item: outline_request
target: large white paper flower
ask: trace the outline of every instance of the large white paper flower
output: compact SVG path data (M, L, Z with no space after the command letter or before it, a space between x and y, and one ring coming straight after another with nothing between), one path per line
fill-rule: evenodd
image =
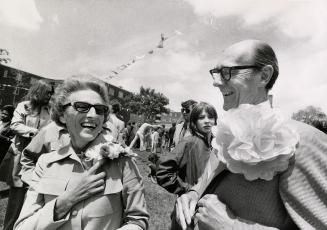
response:
M271 180L278 172L282 172L288 168L289 160L294 154L297 145L299 141L299 136L291 126L288 119L285 119L281 112L270 107L268 103L262 103L258 105L252 105L244 104L235 109L229 110L224 118L218 125L216 140L214 147L218 149L218 158L223 161L231 172L244 174L245 178L249 180L262 179L267 180Z

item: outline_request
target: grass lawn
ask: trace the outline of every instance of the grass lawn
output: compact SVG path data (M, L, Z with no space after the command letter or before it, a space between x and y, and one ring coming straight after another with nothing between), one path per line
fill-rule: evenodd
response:
M136 151L138 155L137 162L140 172L144 179L145 193L145 197L147 202L148 210L150 214L150 218L149 229L152 230L165 230L169 229L170 223L170 214L172 211L175 201L175 195L171 194L167 192L162 188L156 184L152 183L150 179L147 177L149 170L147 166L148 162L147 158L150 153L148 152L140 152ZM7 204L7 198L3 199L0 199L0 229L2 229L5 212ZM6 186L2 183L0 183L0 190Z

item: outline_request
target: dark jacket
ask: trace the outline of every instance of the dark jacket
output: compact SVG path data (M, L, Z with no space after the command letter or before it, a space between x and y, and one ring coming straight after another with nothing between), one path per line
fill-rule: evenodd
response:
M8 124L4 126L2 130L0 130L0 163L1 163L4 157L7 152L9 147L12 142L11 140L14 136L14 134L12 130L10 128L10 121Z
M209 158L211 150L210 142L203 139L197 136L187 136L184 140L180 142L172 152L165 156L160 158L157 169L157 180L158 184L170 192L180 195L188 191L191 186L197 183L197 180L201 175Z

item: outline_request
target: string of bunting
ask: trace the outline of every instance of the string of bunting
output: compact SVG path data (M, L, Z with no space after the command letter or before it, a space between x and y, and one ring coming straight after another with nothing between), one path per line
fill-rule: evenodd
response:
M161 34L160 39L160 40L157 46L152 49L149 50L145 53L141 55L137 55L132 58L128 63L124 64L121 65L110 71L109 75L108 75L103 78L107 78L107 80L109 80L115 77L116 77L123 71L127 68L139 61L150 55L154 54L157 49L160 49L164 48L164 42L169 39L175 36L182 35L183 33L177 30L175 30L174 33L166 37L164 33Z

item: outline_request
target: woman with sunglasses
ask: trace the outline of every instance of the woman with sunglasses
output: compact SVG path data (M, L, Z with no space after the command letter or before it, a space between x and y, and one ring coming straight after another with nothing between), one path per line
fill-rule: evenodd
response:
M217 112L213 106L204 102L200 102L194 106L190 114L190 126L191 136L185 137L175 148L169 155L161 158L157 171L157 182L168 191L175 194L180 195L188 191L190 187L197 183L197 179L201 176L210 155L211 149L212 132L212 127L217 124Z
M104 123L108 117L108 96L106 86L96 79L88 78L73 78L65 81L56 91L52 105L52 118L57 124L66 128L69 133L71 140L70 144L56 151L41 155L38 161L32 177L34 188L29 190L19 218L14 229L78 229L99 230L130 229L134 230L147 229L149 217L146 208L143 190L143 182L135 163L131 158L122 156L112 160L108 159L98 161L91 166L87 168L85 153L97 138L101 138Z

